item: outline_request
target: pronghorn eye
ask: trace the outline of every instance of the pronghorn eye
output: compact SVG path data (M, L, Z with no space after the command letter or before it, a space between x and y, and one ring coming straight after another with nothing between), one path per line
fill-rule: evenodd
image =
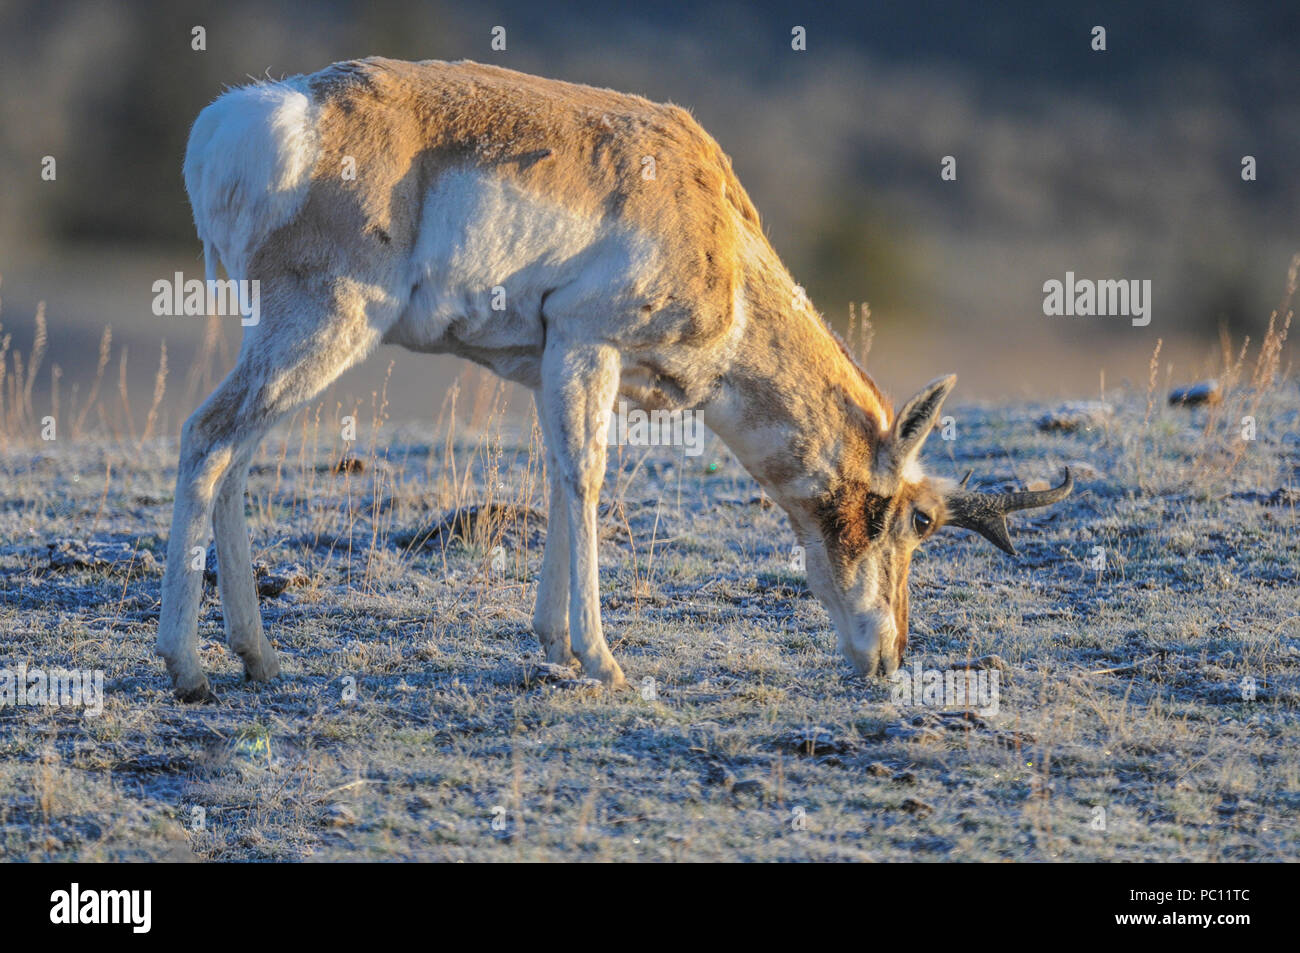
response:
M929 530L932 525L932 520L930 516L916 509L913 514L913 526L917 535L923 535Z

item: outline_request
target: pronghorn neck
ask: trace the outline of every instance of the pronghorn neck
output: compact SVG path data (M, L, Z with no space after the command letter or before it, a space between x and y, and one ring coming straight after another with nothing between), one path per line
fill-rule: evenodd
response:
M892 406L872 380L863 372L804 296L762 234L750 229L743 258L745 330L733 360L705 414L705 419L755 477L789 513L836 490L846 475L867 480L872 470L874 450L892 421Z

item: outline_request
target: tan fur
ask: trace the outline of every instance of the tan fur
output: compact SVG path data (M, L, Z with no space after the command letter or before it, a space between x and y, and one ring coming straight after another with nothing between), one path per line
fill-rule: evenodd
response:
M627 346L709 342L726 333L730 323L733 284L739 279L738 226L743 222L757 228L758 216L731 170L730 161L684 110L625 94L551 80L475 63L412 63L374 58L335 65L311 78L311 88L323 101L321 128L323 152L315 174L319 190L353 193L356 214L347 224L357 240L384 232L391 240L383 248L395 258L412 250L421 198L444 170L470 162L579 214L615 218L656 237L665 245L665 280L639 305L643 316L636 327L621 330L620 341ZM343 157L351 155L364 172L354 183L338 182ZM656 179L643 180L640 161L654 157Z

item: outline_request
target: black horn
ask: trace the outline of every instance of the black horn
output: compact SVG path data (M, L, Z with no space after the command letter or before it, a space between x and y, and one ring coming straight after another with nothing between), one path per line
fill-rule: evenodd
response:
M1059 486L1045 491L1027 491L983 494L968 491L964 488L971 474L967 473L957 489L946 496L947 524L976 531L1006 553L1016 555L1007 527L1006 515L1014 511L1051 505L1067 497L1074 487L1070 471L1066 467L1063 481Z

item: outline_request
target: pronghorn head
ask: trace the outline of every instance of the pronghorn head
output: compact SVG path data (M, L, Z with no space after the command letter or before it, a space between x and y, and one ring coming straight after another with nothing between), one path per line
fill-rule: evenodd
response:
M922 446L937 421L942 403L957 380L953 375L932 381L904 406L891 423L882 415L883 428L869 444L870 464L861 459L846 461L834 485L814 505L811 537L806 545L808 582L833 617L842 653L865 675L892 674L902 659L908 636L908 572L914 550L945 524L975 530L1004 551L1015 556L1006 521L1007 512L1049 505L1066 497L1074 487L1068 469L1060 486L1046 491L986 494L966 490L969 474L960 482L925 476L917 460Z

